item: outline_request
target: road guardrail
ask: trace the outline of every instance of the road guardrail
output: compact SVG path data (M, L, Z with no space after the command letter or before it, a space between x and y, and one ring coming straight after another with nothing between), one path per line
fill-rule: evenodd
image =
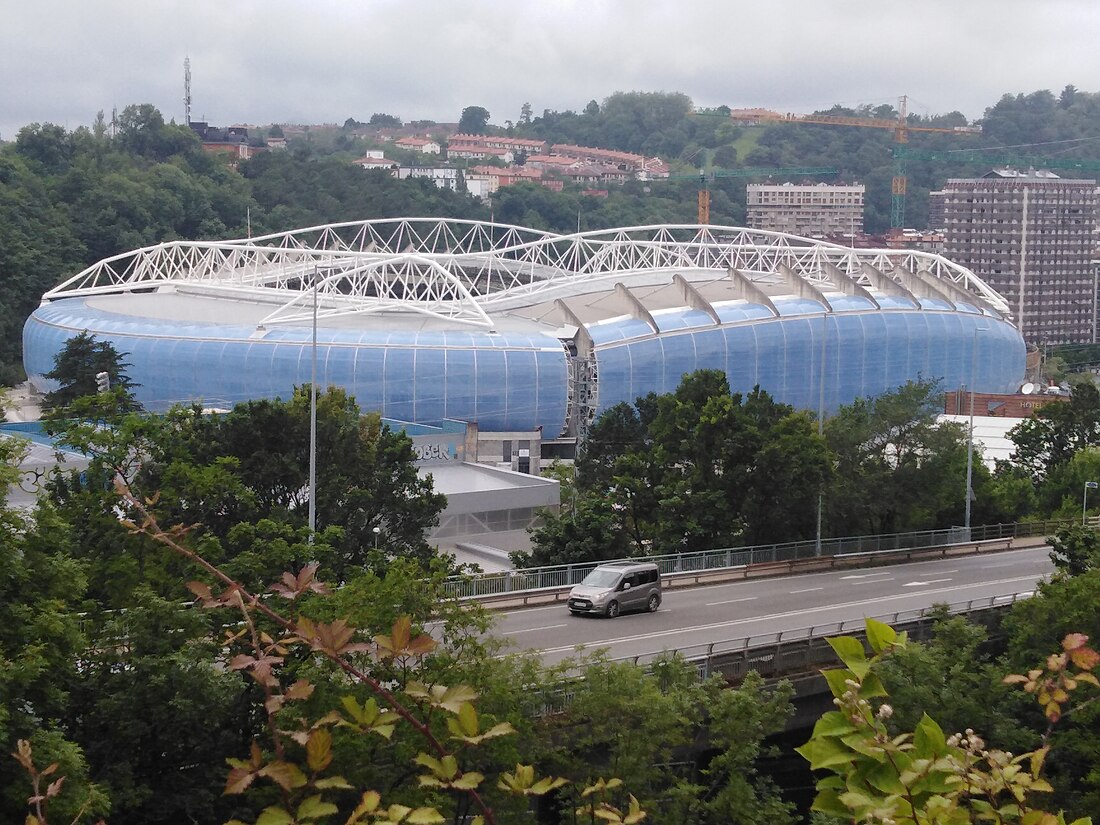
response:
M725 548L695 552L649 556L645 560L657 563L662 575L668 577L691 573L706 573L744 569L764 570L766 565L783 565L801 561L808 566L798 568L799 572L813 569L814 564L821 564L823 569L829 568L828 558L845 556L868 559L890 551L940 550L945 547L979 545L1001 539L1017 539L1051 535L1059 528L1077 523L1073 521L1042 521L973 526L968 537L962 528L825 539L819 545L814 540L738 548ZM516 604L526 604L525 594L537 601L546 601L546 595L571 588L602 562L594 562L522 569L510 571L459 576L448 579L445 586L450 594L458 598L477 600L487 603L516 600Z
M1034 537L997 539L926 547L902 548L870 552L852 553L777 561L771 561L687 570L662 571L663 586L667 590L685 587L741 580L901 563L917 560L1007 551L1035 545L1042 537ZM516 586L512 589L485 595L463 597L494 609L564 602L573 585L565 585L537 588ZM519 571L512 575L523 576Z

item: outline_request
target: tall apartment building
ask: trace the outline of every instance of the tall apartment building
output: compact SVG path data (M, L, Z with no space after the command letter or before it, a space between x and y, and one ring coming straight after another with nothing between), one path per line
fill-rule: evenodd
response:
M1037 344L1092 342L1094 337L1096 306L1096 274L1092 263L1097 217L1097 181L1062 179L1047 171L1022 172L1000 169L976 179L950 179L944 188L944 255L973 271L1005 298L1026 341Z
M928 212L927 229L932 230L943 230L945 224L944 205L946 194L943 190L930 191L928 198Z
M789 233L806 237L819 238L844 234L862 234L865 189L864 185L810 184L783 183L779 184L750 184L747 188L748 225L752 228Z

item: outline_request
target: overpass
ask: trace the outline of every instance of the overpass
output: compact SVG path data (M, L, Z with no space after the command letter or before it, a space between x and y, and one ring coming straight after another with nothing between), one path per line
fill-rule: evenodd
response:
M673 652L699 664L701 672L719 670L736 679L730 662L761 658L794 644L809 648L817 639L861 629L864 617L875 616L893 624L915 620L936 603L949 603L960 613L1007 604L1030 595L1036 583L1053 570L1043 537L931 548L916 551L890 551L842 561L857 563L837 565L837 558L816 560L827 569L787 564L788 571L807 570L801 573L757 578L727 570L733 578L694 586L666 588L662 606L656 613L628 615L613 620L571 615L555 594L543 594L550 601L536 606L501 611L494 632L511 642L512 649L536 651L547 664L559 663L581 651L606 650L611 657L645 663L662 653ZM802 658L797 665L803 670L814 665Z

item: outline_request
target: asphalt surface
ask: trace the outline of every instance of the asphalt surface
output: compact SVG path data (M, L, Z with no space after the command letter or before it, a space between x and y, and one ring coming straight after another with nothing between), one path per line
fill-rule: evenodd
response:
M953 604L1011 594L1030 594L1036 582L1053 570L1046 546L984 555L956 557L882 567L854 569L727 583L665 592L658 612L625 614L615 619L571 615L564 603L500 612L493 634L509 640L511 650L536 650L549 665L573 656L580 646L588 650L606 649L611 657L645 657L667 650L682 649L688 656L705 653L707 645L752 637L763 641L777 634L815 626L819 628L868 616L892 618L892 614L905 614L939 603Z

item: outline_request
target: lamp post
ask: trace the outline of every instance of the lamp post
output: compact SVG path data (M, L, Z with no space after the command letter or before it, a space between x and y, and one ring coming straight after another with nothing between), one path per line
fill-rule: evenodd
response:
M371 529L374 535L374 549L377 550L378 548L381 529L379 526L376 526Z
M987 330L989 327L975 327L973 333L971 366L969 391L970 395L970 402L968 436L966 476L966 496L964 516L964 528L966 532L966 539L969 540L971 521L971 507L974 496L972 483L973 467L974 421L974 399L976 376L978 340L978 332Z
M819 375L818 432L819 438L823 438L824 407L825 393L826 347L827 341L827 319L828 311L822 313L822 330L821 351ZM815 556L822 556L822 533L823 491L824 481L819 486L816 519L815 546Z
M318 304L318 272L315 266L313 281L312 330L311 349L311 383L310 416L309 473L309 490L308 519L309 533L308 542L311 546L315 541L316 523L316 474L317 452L317 326Z
M1082 516L1082 526L1085 526L1086 522L1087 502L1088 493L1089 489L1096 489L1100 484L1094 481L1085 481L1083 491Z

